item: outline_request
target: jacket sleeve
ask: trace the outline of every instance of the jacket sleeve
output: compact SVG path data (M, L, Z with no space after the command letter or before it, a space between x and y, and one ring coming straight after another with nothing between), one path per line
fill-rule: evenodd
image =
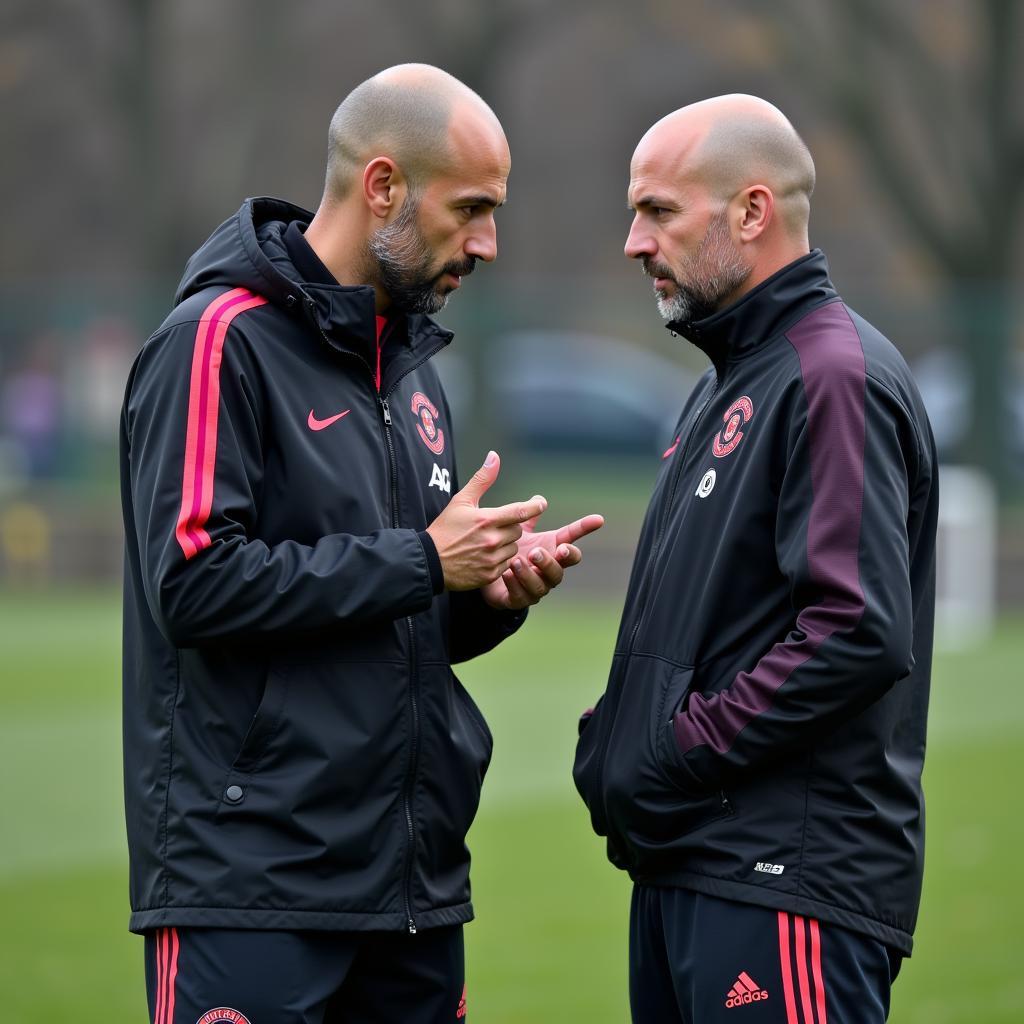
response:
M712 679L704 692L692 692L667 726L670 770L683 790L697 794L717 789L723 781L803 743L811 743L877 700L912 668L912 613L907 526L910 487L920 455L919 436L907 411L887 388L865 375L863 357L858 343L838 365L816 367L811 359L803 368L803 412L794 416L786 443L787 458L778 501L775 541L775 560L788 585L794 616L789 633L719 691Z
M425 609L433 599L429 568L422 543L414 530L382 529L365 536L333 533L309 545L288 540L270 545L258 537L258 512L263 485L261 387L254 367L248 363L235 325L230 327L217 364L201 366L194 355L195 323L172 327L149 341L135 364L125 400L124 425L132 522L148 604L159 628L178 647L245 635L316 629L380 618L393 619Z

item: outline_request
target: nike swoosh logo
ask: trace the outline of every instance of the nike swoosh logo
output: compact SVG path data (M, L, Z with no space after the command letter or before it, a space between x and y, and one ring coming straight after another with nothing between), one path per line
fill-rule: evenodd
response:
M311 408L307 422L309 428L314 431L319 431L328 427L348 414L351 410L346 410L342 412L324 419L319 419L314 415L314 411Z

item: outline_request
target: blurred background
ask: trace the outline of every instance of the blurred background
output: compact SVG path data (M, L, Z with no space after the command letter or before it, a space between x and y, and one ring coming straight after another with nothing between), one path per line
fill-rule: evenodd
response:
M639 520L670 429L705 357L661 327L649 285L623 256L629 156L644 130L668 111L699 98L731 91L759 93L790 115L818 163L810 239L827 253L840 293L902 349L922 388L945 466L940 551L940 611L926 790L929 801L928 869L917 946L894 990L894 1022L1017 1022L1024 1014L1024 978L1017 962L1024 905L1016 878L1024 637L1024 3L1013 0L389 0L246 1L5 0L0 16L3 232L0 236L0 804L7 813L0 843L0 1018L8 1022L144 1020L141 941L129 935L119 751L119 592L121 536L116 454L117 419L126 375L139 346L165 316L185 258L249 195L276 195L314 209L320 196L329 116L348 90L384 66L411 60L438 64L478 90L503 120L513 154L508 204L498 215L499 261L478 271L438 318L458 335L439 363L453 402L464 475L493 446L504 458L495 501L544 492L552 524L599 510L608 526L585 543L586 562L513 641L463 674L495 731L496 753L471 841L478 920L468 928L469 1007L475 1021L625 1021L627 880L606 863L569 779L577 713L602 691Z

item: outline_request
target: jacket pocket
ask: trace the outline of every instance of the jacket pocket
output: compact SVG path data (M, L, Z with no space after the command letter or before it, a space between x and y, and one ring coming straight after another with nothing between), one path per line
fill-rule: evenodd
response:
M465 713L482 742L482 747L478 750L479 778L481 783L488 767L493 753L493 737L485 718L477 705L456 675L452 671L451 678L456 698L463 708Z
M280 727L286 703L291 676L287 669L272 669L268 674L262 697L221 789L220 798L222 803L232 806L239 804L244 800L248 781L259 769L269 746Z
M416 835L415 869L412 893L414 907L436 907L469 901L469 855L465 841L479 806L483 780L493 754L493 738L481 711L448 665L421 665L420 686L421 729L413 807Z
M608 825L605 811L603 788L601 784L602 764L606 750L608 702L606 692L597 702L592 710L581 717L578 723L578 736L573 767L574 784L590 813L592 826L597 835L608 836Z
M634 866L642 862L644 851L659 848L730 812L719 796L686 794L674 783L665 763L663 735L671 729L670 723L692 682L693 668L672 665L657 659L633 658L629 664L619 708L609 741L604 786L610 827L622 837Z

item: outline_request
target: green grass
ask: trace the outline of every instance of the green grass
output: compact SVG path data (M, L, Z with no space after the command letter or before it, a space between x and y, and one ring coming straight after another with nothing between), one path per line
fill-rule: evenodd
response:
M75 1020L77 1024L128 1024L145 1018L141 940L127 933L127 888L120 802L119 693L119 616L117 598L111 594L16 595L0 595L0 798L6 814L0 853L0 965L1 1021L11 1024ZM572 787L570 772L576 717L602 690L616 624L614 608L582 603L568 588L535 612L521 635L459 673L493 724L497 747L478 819L470 836L477 920L467 928L468 992L472 1020L489 1024L527 1024L555 1021L619 1024L627 1020L625 943L629 885L607 862ZM1000 1024L1021 1020L1024 980L1017 961L1024 901L1017 878L1020 751L1024 704L1018 681L1024 657L1024 620L1008 617L986 648L936 659L927 775L929 838L924 900L915 953L895 986L892 1019L897 1024Z

